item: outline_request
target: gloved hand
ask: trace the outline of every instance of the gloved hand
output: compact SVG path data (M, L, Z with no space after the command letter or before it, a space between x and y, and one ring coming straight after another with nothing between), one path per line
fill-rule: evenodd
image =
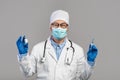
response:
M94 62L96 57L98 53L98 50L96 46L92 43L89 45L89 49L87 53L87 60L90 62Z
M25 39L25 35L24 37L20 36L16 42L17 47L20 55L25 54L23 55L27 55L28 49L28 42L26 38Z

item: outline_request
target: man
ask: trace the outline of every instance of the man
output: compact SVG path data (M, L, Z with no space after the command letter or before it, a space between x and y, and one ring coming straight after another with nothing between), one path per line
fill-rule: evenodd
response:
M87 54L87 58L86 60L82 48L73 42L69 40L68 41L67 34L69 26L69 15L66 11L60 10L56 10L58 11L53 12L50 18L50 27L51 34L49 38L46 41L38 43L38 44L34 46L32 51L31 54L28 54L28 43L26 38L25 37L21 37L16 41L19 53L18 55L18 59L20 66L21 69L26 77L28 77L34 75L36 72L37 74L37 80L87 80L90 76L92 72L93 67L95 62L95 59L97 55L98 50L94 44L90 44L89 49Z

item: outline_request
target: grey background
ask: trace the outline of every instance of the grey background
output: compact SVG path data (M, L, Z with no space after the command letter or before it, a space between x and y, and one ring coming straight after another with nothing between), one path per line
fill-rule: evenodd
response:
M29 51L31 51L32 47L39 42L47 39L50 34L49 27L49 18L51 14L54 10L61 9L68 11L70 15L70 29L68 35L69 39L70 39L80 45L84 48L85 56L88 49L88 46L92 39L93 38L95 38L95 43L97 46L99 50L99 54L96 60L96 65L94 69L94 72L90 80L119 80L120 74L120 62L119 64L120 58L119 48L120 43L120 39L119 35L120 33L119 29L120 25L120 0L0 0L0 80L22 80L24 79L19 69L19 65L17 60L17 56L18 52L15 44L18 37L25 34L29 40ZM35 75L34 77L30 78L30 80L34 79Z

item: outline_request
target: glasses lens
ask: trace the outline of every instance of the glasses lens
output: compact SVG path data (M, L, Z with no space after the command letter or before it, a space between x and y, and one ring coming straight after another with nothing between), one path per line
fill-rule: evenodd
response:
M63 23L59 25L62 27L60 28L66 28L68 25L69 24Z
M65 28L69 25L65 23L57 24L59 23L52 23L51 25L56 28L60 27L59 26L59 24L61 28Z

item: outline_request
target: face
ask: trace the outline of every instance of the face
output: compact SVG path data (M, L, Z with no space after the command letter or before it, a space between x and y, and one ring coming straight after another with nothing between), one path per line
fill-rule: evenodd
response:
M65 21L61 20L56 20L55 22L51 23L50 28L51 32L52 30L52 28L59 28L60 27L64 29L67 29L68 32L68 25Z
M68 29L68 25L65 21L61 20L56 20L55 22L51 23L50 29L52 33L52 35L55 39L60 40L64 39L66 37Z

